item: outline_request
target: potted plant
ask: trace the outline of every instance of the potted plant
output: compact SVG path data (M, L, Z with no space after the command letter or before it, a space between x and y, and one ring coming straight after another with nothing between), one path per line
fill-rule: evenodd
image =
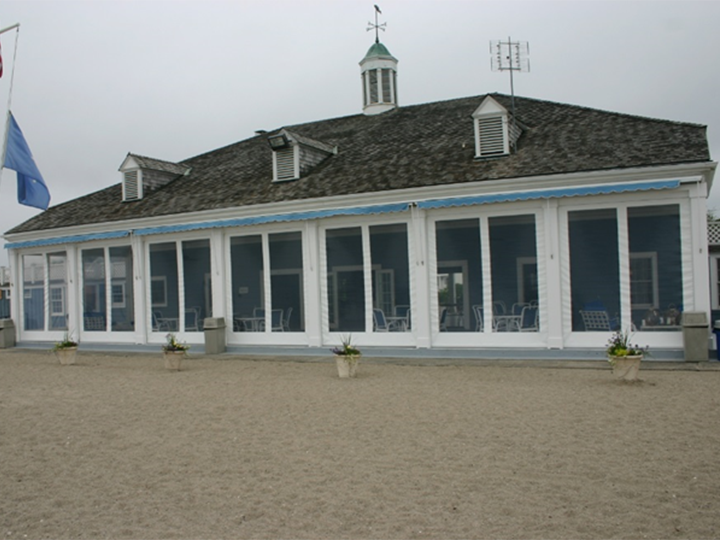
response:
M66 332L62 341L55 343L53 350L61 365L71 365L76 363L76 355L78 347L78 342L72 339L69 333Z
M360 350L353 346L351 342L351 336L342 338L342 345L331 350L335 356L338 375L341 378L354 378L357 372L357 368L361 354Z
M183 342L179 342L173 333L166 334L166 342L162 347L165 365L166 369L179 371L181 366L181 361L184 356L186 356L187 350L191 347Z
M642 348L638 345L631 344L630 340L632 336L629 331L624 331L618 330L613 335L608 342L606 350L609 362L612 366L614 375L618 378L627 381L633 381L637 380L640 364L645 354L648 354L648 347Z

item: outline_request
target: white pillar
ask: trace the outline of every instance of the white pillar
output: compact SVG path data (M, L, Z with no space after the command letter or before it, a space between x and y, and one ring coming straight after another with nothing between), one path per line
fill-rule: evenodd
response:
M541 267L544 263L545 270L544 274L545 287L540 286L540 291L544 291L545 298L540 300L540 329L547 332L547 346L551 349L564 349L562 321L562 300L563 296L560 251L559 205L557 199L549 199L544 207L542 224L543 230L538 233L544 235L544 253L538 253L538 278L540 278Z

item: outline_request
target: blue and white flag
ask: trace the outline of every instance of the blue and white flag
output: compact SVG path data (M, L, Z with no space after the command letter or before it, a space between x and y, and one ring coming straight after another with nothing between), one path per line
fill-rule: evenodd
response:
M17 171L18 201L21 204L47 210L50 200L50 193L34 161L32 154L24 137L13 115L9 112L9 125L6 143L6 150L4 167Z

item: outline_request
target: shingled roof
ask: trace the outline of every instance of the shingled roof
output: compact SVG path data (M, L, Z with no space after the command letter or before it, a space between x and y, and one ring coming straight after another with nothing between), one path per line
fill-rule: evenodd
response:
M515 97L516 118L523 128L516 152L500 158L480 160L474 158L474 133L471 115L487 95L403 107L375 116L356 115L285 127L296 134L337 147L338 153L298 180L273 184L271 151L266 141L267 133L180 162L192 171L136 202L122 202L121 183L53 207L10 230L8 234L82 225L322 197L387 191L400 189L556 174L710 161L705 126L647 118L528 98ZM489 94L510 111L510 97L502 94Z

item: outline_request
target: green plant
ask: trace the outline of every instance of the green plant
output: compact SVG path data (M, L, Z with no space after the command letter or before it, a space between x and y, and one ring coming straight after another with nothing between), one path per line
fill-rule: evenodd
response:
M330 350L336 355L341 356L361 356L360 350L352 345L351 340L351 336L342 336L342 344L340 347L336 347Z
M636 356L649 354L647 346L643 348L636 344L632 345L630 341L632 334L628 331L617 330L608 341L606 351L610 362L612 363L614 357Z
M190 346L183 342L178 341L173 333L170 333L166 335L167 342L162 346L163 352L184 352L188 350Z
M66 349L71 348L78 347L78 342L73 339L67 331L64 336L62 341L55 343L53 350L57 351L58 350Z

